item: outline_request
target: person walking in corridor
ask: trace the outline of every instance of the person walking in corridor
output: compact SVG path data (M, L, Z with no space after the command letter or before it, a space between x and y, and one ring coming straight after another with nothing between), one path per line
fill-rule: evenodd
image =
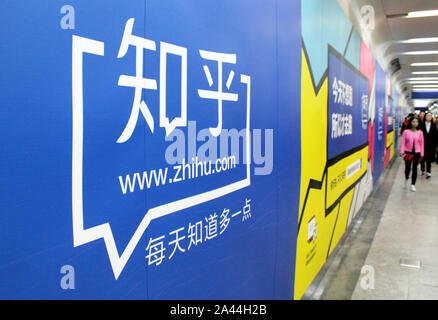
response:
M419 114L419 128L423 126L425 122L425 118L426 112L427 111L421 110Z
M423 133L419 127L419 121L417 117L412 117L409 121L407 130L404 130L402 137L400 155L404 156L405 164L405 177L407 182L412 168L412 174L411 185L410 190L414 192L416 191L415 185L417 177L417 168L419 163L424 155L424 140Z
M438 166L438 137L437 138L437 144L436 153L435 160L436 158L436 163ZM435 126L437 129L437 130L438 131L438 121L438 117L435 117L434 120ZM438 132L437 132L437 133L438 136Z
M425 121L421 128L424 138L424 148L425 148L423 161L421 161L421 167L422 175L426 170L426 179L429 179L431 176L431 165L435 158L438 136L436 125L433 121L433 117L431 113L427 113L425 117Z

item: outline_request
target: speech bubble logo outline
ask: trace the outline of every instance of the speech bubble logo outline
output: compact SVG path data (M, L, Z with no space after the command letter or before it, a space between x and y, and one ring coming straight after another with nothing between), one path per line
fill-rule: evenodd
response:
M73 35L72 40L72 116L73 120L72 127L72 211L73 245L77 247L100 239L104 241L115 279L117 280L124 268L142 236L152 220L195 206L226 195L246 187L250 186L250 164L251 160L250 129L250 106L251 76L241 75L241 83L247 84L246 131L246 159L246 178L219 188L152 208L148 209L121 255L119 254L111 228L110 224L106 223L85 229L84 228L83 195L83 136L84 132L83 109L83 53L104 56L104 42Z

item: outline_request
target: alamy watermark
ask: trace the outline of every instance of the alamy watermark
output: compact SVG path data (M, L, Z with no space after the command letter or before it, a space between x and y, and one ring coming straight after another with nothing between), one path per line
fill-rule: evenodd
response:
M75 288L75 270L73 266L69 265L63 265L60 270L60 274L62 274L65 276L62 276L60 281L60 285L63 290L74 290Z
M250 130L242 129L239 131L236 129L221 129L219 136L213 136L208 128L196 132L196 121L188 121L187 138L184 131L178 128L174 129L164 140L171 143L166 147L165 157L166 163L170 165L187 163L192 162L213 163L213 166L220 161L222 163L231 157L236 165L241 164L247 164L248 161L254 165L254 175L267 175L271 174L273 167L273 129L254 129ZM249 157L247 157L247 153L250 149Z
M360 26L362 30L373 31L375 28L375 11L373 6L369 5L365 5L361 7L360 12L361 17L360 22Z
M63 15L60 21L60 24L61 28L65 30L70 29L75 29L75 11L73 6L69 5L65 5L61 7L60 12Z
M361 269L360 281L360 285L363 290L374 290L375 288L375 270L373 266L369 265L364 265Z

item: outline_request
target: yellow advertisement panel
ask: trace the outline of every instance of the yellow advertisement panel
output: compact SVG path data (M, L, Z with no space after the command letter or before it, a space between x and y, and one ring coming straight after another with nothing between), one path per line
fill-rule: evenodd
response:
M301 111L302 166L301 175L300 204L298 227L294 292L294 298L299 300L320 270L346 230L355 186L366 173L368 160L368 144L357 147L331 160L327 161L327 105L329 90L327 76L321 80L319 84L315 85L312 79L306 53L304 47L302 56L301 91L302 106ZM318 134L314 134L317 127Z
M365 146L360 150L340 160L327 168L327 194L326 209L328 214L333 210L336 203L344 194L347 190L353 186L358 180L361 177L366 173L367 168L368 146Z

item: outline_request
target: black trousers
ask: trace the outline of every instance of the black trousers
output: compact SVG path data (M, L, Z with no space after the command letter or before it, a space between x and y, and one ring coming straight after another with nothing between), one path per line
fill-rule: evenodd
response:
M426 159L422 158L424 159L420 162L421 170L423 172L424 172L426 168L426 172L431 173L431 167L432 161L430 159Z
M411 166L412 168L412 185L415 185L417 177L417 169L419 162L421 156L420 153L414 153L413 162L405 161L405 177L408 181L411 170Z

